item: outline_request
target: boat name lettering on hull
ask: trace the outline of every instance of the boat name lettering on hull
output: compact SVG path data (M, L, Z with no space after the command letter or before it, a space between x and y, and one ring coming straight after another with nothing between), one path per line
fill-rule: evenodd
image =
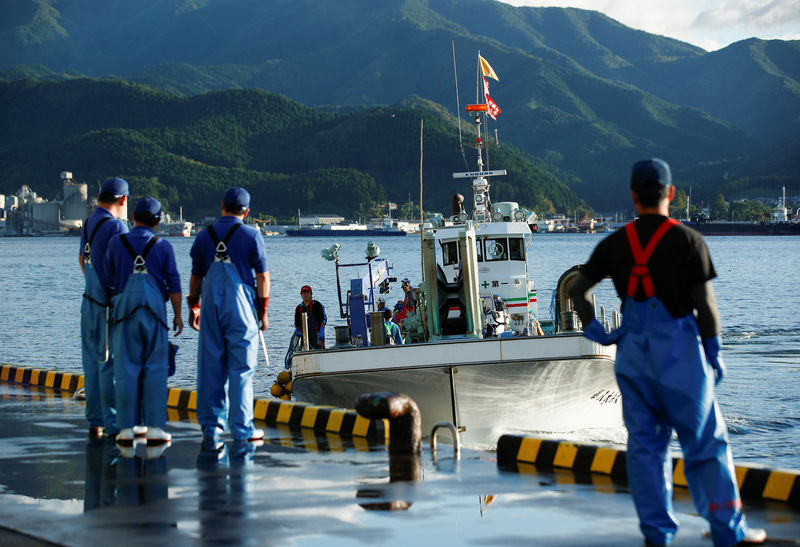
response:
M612 404L617 404L621 398L621 394L620 392L603 389L593 394L591 397L592 400L597 400L601 404L611 403Z

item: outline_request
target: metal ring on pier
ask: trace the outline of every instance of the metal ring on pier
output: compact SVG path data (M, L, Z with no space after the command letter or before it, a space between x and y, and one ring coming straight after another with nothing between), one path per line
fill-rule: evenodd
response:
M436 452L437 446L436 435L438 428L445 428L449 430L453 436L454 450L453 458L457 460L460 459L460 449L461 449L459 433L455 425L449 422L438 422L433 427L431 433L431 438L430 442L432 455L434 460L436 459Z

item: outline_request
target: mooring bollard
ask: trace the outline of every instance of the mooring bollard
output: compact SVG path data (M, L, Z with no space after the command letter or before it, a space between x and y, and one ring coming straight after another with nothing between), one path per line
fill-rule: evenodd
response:
M390 423L389 434L389 454L419 454L421 450L421 416L417 405L408 395L391 392L378 392L374 393L361 395L356 401L355 408L359 414L368 419L388 419Z
M390 481L401 480L418 480L421 476L420 456L422 443L421 438L421 416L417 405L408 395L390 392L378 392L360 396L356 401L355 408L360 415L369 419L389 419L389 439Z

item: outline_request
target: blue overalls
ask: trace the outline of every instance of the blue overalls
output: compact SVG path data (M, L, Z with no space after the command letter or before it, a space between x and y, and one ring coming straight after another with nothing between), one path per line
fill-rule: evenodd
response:
M635 262L629 281L624 308L624 332L618 343L615 370L623 401L623 415L628 432L627 472L642 531L651 544L669 544L679 525L672 511L672 464L668 449L674 427L683 451L684 471L698 513L710 522L714 545L733 545L743 537L746 530L725 424L714 395L715 377L706 359L694 313L674 319L655 294L647 263L660 239L677 221L669 219L660 226L642 251L633 222L625 227ZM648 300L638 302L633 299L640 280Z
M247 440L255 430L253 423L253 395L252 380L258 352L258 327L254 305L255 295L254 288L243 283L237 268L228 255L227 246L235 232L243 224L236 223L221 242L210 225L207 229L217 247L214 261L209 267L202 284L198 359L197 398L197 416L205 438L216 438L228 426L234 440Z
M121 293L113 297L113 317L116 324L113 337L114 357L114 371L116 382L117 421L120 429L130 428L141 423L150 427L165 427L166 420L168 359L168 327L163 293L154 276L149 273L146 266L147 255L158 240L156 236L151 237L140 253L135 252L125 233L119 239L134 261L133 270Z
M112 435L118 432L116 420L113 359L110 353L110 338L113 328L110 322L110 305L106 291L92 262L91 249L95 236L106 221L114 219L110 216L100 218L89 236L88 231L88 218L84 225L83 239L84 243L83 256L85 286L81 307L81 332L82 362L84 375L85 415L90 428L104 427L106 433Z

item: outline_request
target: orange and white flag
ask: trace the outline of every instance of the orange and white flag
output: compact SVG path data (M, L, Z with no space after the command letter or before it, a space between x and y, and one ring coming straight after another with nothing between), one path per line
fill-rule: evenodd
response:
M492 119L496 121L496 116L500 114L501 110L497 104L492 100L490 96L486 95L487 113Z
M481 67L481 71L484 76L494 79L499 82L499 79L494 71L486 59L479 55L479 62Z

